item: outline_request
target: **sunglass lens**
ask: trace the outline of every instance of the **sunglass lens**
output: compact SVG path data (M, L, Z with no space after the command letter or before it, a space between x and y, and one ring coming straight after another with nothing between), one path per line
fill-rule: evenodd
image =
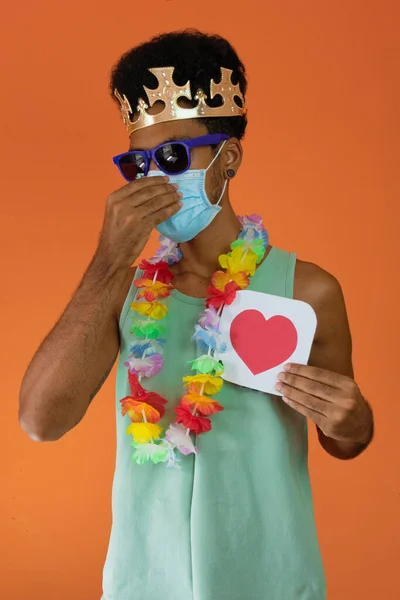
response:
M188 166L188 158L185 146L179 142L177 143L172 143L161 146L156 152L156 158L160 167L167 173L173 174L174 173L178 173L184 171Z
M130 181L135 180L139 176L144 174L146 165L145 159L143 155L136 153L127 154L121 158L119 164L124 177Z

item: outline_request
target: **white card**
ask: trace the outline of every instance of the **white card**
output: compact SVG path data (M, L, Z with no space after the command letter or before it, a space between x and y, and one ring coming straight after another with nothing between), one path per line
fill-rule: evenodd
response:
M223 379L238 385L277 395L283 395L274 388L278 381L277 374L283 370L283 365L289 362L307 364L316 330L317 320L315 312L310 305L302 301L290 299L274 295L244 290L238 292L233 304L224 307L220 323L220 332L228 343L228 350L216 357L224 363Z

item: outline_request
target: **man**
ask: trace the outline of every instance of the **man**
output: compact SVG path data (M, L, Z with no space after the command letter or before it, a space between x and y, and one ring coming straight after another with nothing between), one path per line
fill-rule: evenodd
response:
M39 348L25 374L20 393L20 426L36 441L58 440L81 420L120 352L117 375L117 460L113 491L113 526L104 572L103 599L230 600L322 600L325 596L325 582L315 529L307 464L307 418L316 425L321 446L338 459L356 458L373 439L373 414L353 378L350 333L342 291L337 279L316 265L296 259L296 255L269 245L266 231L253 214L239 221L229 201L230 182L240 167L243 152L241 143L246 127L245 95L247 86L244 66L227 40L193 31L165 34L124 54L111 72L110 92L118 103L129 134L129 150L113 159L128 183L107 197L105 216L98 247L78 289L59 320ZM279 376L282 396L266 394L225 382L222 390L220 361L213 358L218 345L218 320L224 305L245 288L296 299L311 304L319 320L308 365L288 364ZM165 236L155 259L130 267L138 259L154 227ZM206 317L195 327L207 298ZM190 377L190 361L199 372ZM182 397L182 376L188 393ZM165 341L160 331L165 316ZM207 396L219 392L217 402Z

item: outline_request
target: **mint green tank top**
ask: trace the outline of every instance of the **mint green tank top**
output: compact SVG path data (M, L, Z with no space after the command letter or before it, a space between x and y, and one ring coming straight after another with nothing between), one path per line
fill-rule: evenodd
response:
M124 363L129 356L131 317L130 303L135 299L136 290L133 281L120 317L121 346L117 370L116 391L117 454L112 496L113 523L103 575L103 600L278 600L324 600L326 596L324 572L317 539L307 461L307 420L276 397L224 382L222 390L216 397L225 410L212 416L212 431L196 437L198 455L182 456L181 469L168 469L165 464L135 464L132 459L131 437L126 434L130 417L121 415L119 400L130 393ZM168 400L166 414L159 424L164 427L175 420L174 407L178 405L183 391L181 377L190 373L188 362L200 355L194 342L190 342L194 326L205 307L203 299L193 298L174 290L166 301L169 309L166 320L168 334L164 354L164 367L158 375L146 381L146 388L161 394ZM273 247L251 280L250 290L292 298L296 255Z

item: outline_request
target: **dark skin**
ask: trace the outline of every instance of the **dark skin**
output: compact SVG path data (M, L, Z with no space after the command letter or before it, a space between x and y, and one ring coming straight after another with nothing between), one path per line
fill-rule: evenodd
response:
M275 396L314 422L317 429L319 442L328 453L340 459L350 459L360 454L370 443L373 433L373 417L371 409L354 380L351 335L341 286L334 276L313 263L297 260L294 283L294 299L309 303L316 313L318 323L308 365L286 365L285 370L279 376L282 396ZM218 256L229 251L231 242L238 237L240 226L229 199L229 182L221 202L222 209L206 230L202 231L194 240L180 245L183 255L182 260L171 268L174 274L173 286L182 293L203 299L212 274L219 268ZM174 137L186 139L208 134L201 119L166 122L141 129L131 135L129 149L149 149ZM241 144L235 137L225 143L218 158L206 175L206 190L211 202L215 204L220 194L229 168L237 172L241 164L243 152ZM192 168L198 169L207 168L214 156L211 146L192 149ZM128 277L120 296L117 309L119 316L133 277ZM153 162L149 168L158 169L157 165Z

